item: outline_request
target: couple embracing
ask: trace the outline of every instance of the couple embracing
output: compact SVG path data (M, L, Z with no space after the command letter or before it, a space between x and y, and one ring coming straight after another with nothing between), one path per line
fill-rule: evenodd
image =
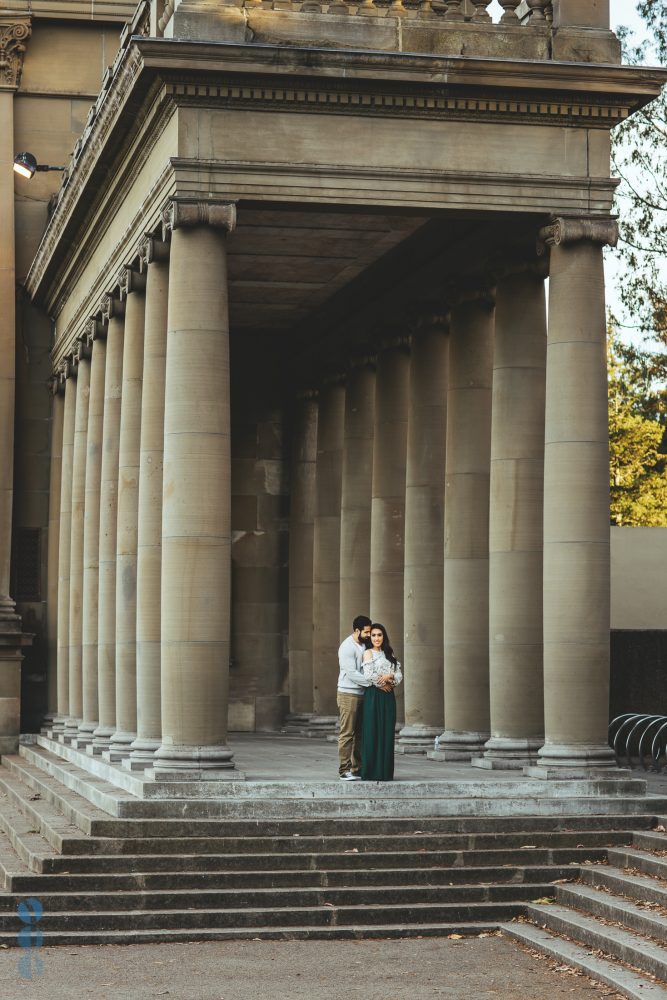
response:
M350 781L358 780L387 781L393 779L396 708L394 687L402 681L401 669L391 647L386 629L380 623L372 623L370 618L361 615L354 618L352 634L344 640L339 649L340 672L338 681L337 700L340 726L338 741L340 779Z

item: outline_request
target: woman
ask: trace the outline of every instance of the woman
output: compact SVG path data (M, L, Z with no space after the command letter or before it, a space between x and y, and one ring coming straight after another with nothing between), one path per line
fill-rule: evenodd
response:
M388 635L383 625L376 623L371 626L370 639L371 647L364 652L362 666L365 677L373 683L365 689L363 707L362 750L361 776L363 780L388 781L393 779L396 706L394 687L402 681L401 669L390 644Z

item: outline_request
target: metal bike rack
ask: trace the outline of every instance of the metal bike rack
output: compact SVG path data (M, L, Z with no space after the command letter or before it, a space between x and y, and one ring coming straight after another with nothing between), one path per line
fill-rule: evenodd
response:
M633 767L636 762L645 770L662 771L667 764L667 716L638 713L626 713L615 718L609 725L609 744L613 749L619 766ZM645 759L650 747L650 763Z

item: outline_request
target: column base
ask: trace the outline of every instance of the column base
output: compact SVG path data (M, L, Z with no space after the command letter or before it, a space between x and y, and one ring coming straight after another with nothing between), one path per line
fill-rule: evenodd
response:
M538 752L544 742L543 738L531 740L500 737L493 737L486 742L484 755L471 757L471 766L484 769L499 770L521 770L538 762Z
M146 771L146 776L149 780L162 781L193 781L238 779L239 773L235 771L232 750L224 744L203 746L163 745L155 752L153 768Z
M525 768L524 772L527 776L540 779L588 778L597 774L625 776L627 769L619 768L613 751L608 745L588 744L569 745L565 744L546 744L538 751L538 760L536 764Z
M79 718L68 717L65 721L61 741L69 745L79 736L79 727L83 720Z
M76 748L86 750L88 746L92 744L93 740L93 735L98 725L98 722L81 722L80 724L78 733L71 745Z
M404 725L400 730L394 752L401 754L425 754L435 749L435 739L441 735L441 728L421 725Z
M133 742L130 749L130 756L122 761L122 766L130 770L140 770L153 767L156 752L160 747L161 743L160 739L137 738Z
M86 752L92 756L99 756L110 748L111 739L115 731L113 727L109 726L99 726L94 731L92 744L86 747Z
M104 759L111 763L116 763L121 761L130 756L132 744L137 737L137 733L132 733L125 731L115 731L112 735L108 749L104 751L102 755Z
M470 761L473 756L479 756L491 734L472 731L446 731L439 736L435 749L427 753L428 759L440 761Z
M323 716L313 715L310 719L309 723L304 733L304 735L310 738L325 738L336 735L338 730L339 720L337 716Z

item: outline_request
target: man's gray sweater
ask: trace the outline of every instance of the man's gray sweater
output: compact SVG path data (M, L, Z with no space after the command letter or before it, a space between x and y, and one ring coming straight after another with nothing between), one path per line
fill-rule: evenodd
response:
M366 647L357 643L351 634L341 644L338 652L340 668L338 683L338 691L348 694L354 694L359 695L363 694L365 688L370 686L371 682L365 677L362 671L362 665L363 657Z

